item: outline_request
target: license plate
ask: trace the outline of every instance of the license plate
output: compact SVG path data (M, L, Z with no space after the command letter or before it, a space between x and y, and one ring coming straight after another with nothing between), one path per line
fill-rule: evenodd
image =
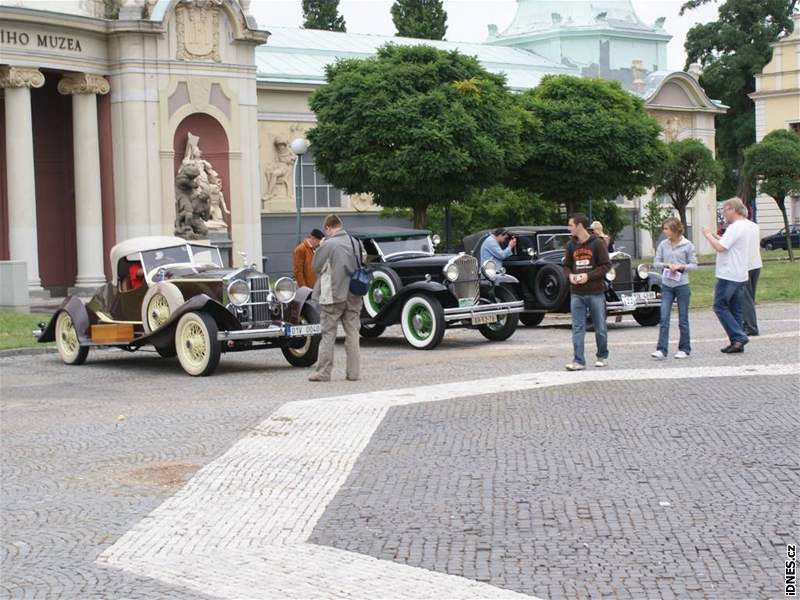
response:
M638 302L643 302L648 300L652 300L656 298L656 293L653 291L646 292L638 292L631 295L621 295L622 304L626 307L635 307Z
M459 301L459 308L471 307L475 304L474 300L471 298L460 298Z
M477 315L471 318L472 325L478 325L495 323L498 319L497 315Z
M321 324L308 324L306 325L297 325L287 326L287 335L290 337L294 337L314 335L321 334Z

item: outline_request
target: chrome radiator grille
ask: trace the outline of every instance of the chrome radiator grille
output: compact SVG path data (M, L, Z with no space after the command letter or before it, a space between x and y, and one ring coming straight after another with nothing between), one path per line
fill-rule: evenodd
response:
M479 269L478 260L472 256L467 254L462 254L453 261L458 266L459 276L453 284L455 294L459 300L471 300L473 304L477 304L480 297L480 292Z
M256 277L250 278L251 294L250 303L248 304L250 321L259 322L270 321L270 307L268 302L269 288L269 278L265 276L263 277Z
M623 259L612 261L612 265L615 270L616 276L612 284L613 290L625 292L633 290L633 285L631 265L631 261L628 257Z

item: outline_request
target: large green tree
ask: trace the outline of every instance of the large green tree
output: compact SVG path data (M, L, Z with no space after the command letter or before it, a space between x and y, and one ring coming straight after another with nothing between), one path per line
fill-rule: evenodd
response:
M772 58L771 43L792 30L792 14L799 0L726 0L720 5L718 20L696 25L688 32L685 44L687 58L686 67L698 61L704 69L700 82L709 96L720 100L730 107L726 114L717 117L717 140L718 154L725 164L725 177L720 188L721 197L740 196L748 203L752 197L747 178L742 176L743 150L755 142L755 114L754 103L747 95L755 91L755 77ZM681 16L686 11L715 0L690 0L681 7Z
M338 10L339 0L302 0L302 6L304 19L303 28L307 29L337 31L342 32L346 32L346 24L344 18L339 14Z
M787 248L792 261L794 257L790 237L790 233L785 200L788 196L800 194L800 136L788 130L776 130L765 136L763 140L747 149L744 154L744 168L745 176L758 186L761 192L771 196L777 204L783 217Z
M654 171L665 156L663 144L659 139L660 127L646 111L642 100L622 89L618 82L559 75L545 77L537 87L520 95L518 101L531 118L525 122L523 141L525 145L525 162L513 173L513 182L545 198L565 205L569 214L590 198L598 200L642 194L651 183Z
M399 46L390 44L379 49L375 57L342 60L326 68L326 83L311 95L310 104L317 117L317 125L309 134L317 167L331 184L350 193L372 192L377 203L385 207L413 209L415 226L425 227L429 205L441 205L467 197L472 189L492 185L520 162L523 148L520 142L521 121L532 119L516 106L502 76L488 72L475 58L426 46Z
M645 206L639 222L640 228L650 233L654 256L655 255L659 238L661 234L664 221L669 217L673 216L675 210L672 206L660 203L657 198L653 197L647 202Z
M677 212L682 223L686 225L686 208L700 190L719 184L723 176L723 165L716 161L710 150L700 141L695 138L671 142L666 145L667 159L657 168L655 180L655 194L668 196Z
M443 40L447 30L447 14L443 7L443 0L396 0L391 8L391 14L398 36L424 39Z

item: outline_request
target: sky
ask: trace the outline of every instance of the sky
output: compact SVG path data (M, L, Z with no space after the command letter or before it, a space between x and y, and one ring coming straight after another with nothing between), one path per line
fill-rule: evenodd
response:
M487 24L494 23L502 31L511 23L516 10L517 0L445 0L444 5L448 15L448 29L446 40L483 43L487 37ZM696 23L703 23L717 18L717 3L711 3L689 12L682 17L678 15L683 0L633 0L634 7L639 17L646 23L652 23L661 16L666 17L665 28L673 37L668 46L667 68L677 70L684 68L685 56L683 45L687 31ZM340 0L339 11L344 16L348 32L387 35L394 35L395 29L391 19L390 10L393 0ZM299 27L302 23L301 0L252 0L250 11L256 18L260 28L269 30L270 26Z

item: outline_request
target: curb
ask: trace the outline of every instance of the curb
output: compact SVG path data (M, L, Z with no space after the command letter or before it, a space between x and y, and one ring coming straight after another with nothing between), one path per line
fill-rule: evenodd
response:
M0 359L5 358L21 356L28 356L53 353L57 352L55 346L47 346L43 347L28 347L0 350Z

